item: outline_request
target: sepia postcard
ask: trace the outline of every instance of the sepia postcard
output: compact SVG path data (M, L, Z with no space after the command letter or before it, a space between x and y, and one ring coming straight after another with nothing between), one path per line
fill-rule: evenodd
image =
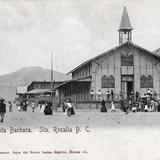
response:
M115 160L160 160L160 66L160 2L156 0L54 0L0 0L0 160Z

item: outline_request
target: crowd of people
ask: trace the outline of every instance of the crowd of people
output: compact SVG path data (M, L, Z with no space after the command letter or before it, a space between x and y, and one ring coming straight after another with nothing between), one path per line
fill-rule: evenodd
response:
M39 101L37 106L36 106L35 101L31 101L30 103L26 100L22 100L24 101L17 102L16 104L19 112L26 111L27 111L29 107L31 108L31 112L35 112L35 110L37 107L40 111L40 112L45 114L46 115L52 115L52 107L53 109L52 104L50 101L42 101L44 100Z
M52 115L53 113L53 107L51 102L49 101L40 100L38 103L38 105L36 106L34 101L30 102L30 105L29 102L26 100L24 100L17 103L18 110L19 112L23 111L27 111L29 106L31 107L32 112L35 112L35 108L38 108L42 114L43 112L44 114L45 115ZM63 103L62 110L64 115L67 115L69 118L70 116L75 114L71 100L72 99L66 99Z
M102 100L101 107L101 112L107 112L107 109L105 100ZM110 106L111 113L112 112L116 112L116 109L113 101L111 101Z
M121 97L120 104L120 109L127 114L131 111L132 112L156 112L154 111L160 112L160 101L157 96L156 92L149 89L148 88L147 93L145 93L143 97L140 97L140 96L139 92L136 92L135 95L132 93L130 95L127 99L124 99L123 96ZM101 107L101 112L107 112L107 109L105 100L102 100ZM115 112L116 111L115 106L113 100L112 102L111 100L110 105L111 112Z
M156 112L156 111L160 112L160 101L157 96L156 92L149 89L148 89L147 93L145 93L143 97L140 97L140 95L137 91L135 94L135 97L132 96L127 99L123 100L121 100L121 110L127 113L129 113L129 111L136 112Z
M28 101L26 100L22 100L24 101L18 101L16 104L17 108L18 106L18 111L27 111L28 107Z
M8 102L3 99L0 99L0 122L3 123L4 121L4 116L6 112L6 107L8 104L8 111L11 112L12 112L12 103L13 102L9 101Z
M132 92L130 95L127 99L124 99L123 96L121 97L120 104L120 109L127 114L130 112L156 112L154 111L160 112L160 100L155 92L149 89L148 89L147 93L145 93L143 97L140 97L140 94L137 92L136 91L135 96ZM30 103L26 100L24 100L17 103L16 104L19 112L22 111L27 111L29 106L30 108L31 106L31 112L35 112L35 108L38 108L42 114L43 113L45 115L52 115L53 113L53 107L51 102L49 101L42 101L44 100L39 101L37 106L36 106L34 101L31 101ZM68 116L69 117L73 115L75 115L74 107L73 107L71 99L65 99L63 103L62 110L63 114ZM6 106L8 102L8 111L11 112L12 112L12 102L10 101L6 102L4 99L0 99L0 121L2 124L4 120L4 116L6 112ZM100 111L103 112L107 112L110 107L110 109L111 112L116 112L116 108L114 103L114 99L112 96L112 100L107 102L107 108L105 100L102 100L101 104L101 108ZM109 96L108 99L110 98Z
M44 100L38 102L38 108L39 108L41 113L44 113L44 115L52 115L53 113L53 107L51 102L49 101L42 101Z

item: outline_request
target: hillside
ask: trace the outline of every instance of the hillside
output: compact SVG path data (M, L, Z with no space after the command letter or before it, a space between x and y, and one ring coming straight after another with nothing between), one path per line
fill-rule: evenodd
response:
M50 81L50 70L41 68L42 67L37 66L35 67L25 67L9 74L4 75L0 76L0 96L5 98L8 99L14 99L16 95L16 87L19 86L24 86L28 85L33 81L35 80L40 81L47 80L45 81ZM53 71L53 77L55 81L64 81L70 79L66 74L55 71Z

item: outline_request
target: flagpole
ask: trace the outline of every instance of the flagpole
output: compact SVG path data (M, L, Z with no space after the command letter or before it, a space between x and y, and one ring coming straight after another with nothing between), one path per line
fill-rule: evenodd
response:
M53 107L54 107L53 104L53 52L51 52L51 102Z

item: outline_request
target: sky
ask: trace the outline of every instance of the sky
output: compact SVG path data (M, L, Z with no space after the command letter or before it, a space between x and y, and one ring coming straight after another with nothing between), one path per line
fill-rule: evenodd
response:
M160 0L82 0L0 0L0 75L9 73L17 70L23 67L30 66L39 66L50 69L50 62L51 52L53 52L53 69L64 73L68 72L85 61L106 51L118 45L118 30L124 6L126 6L132 27L133 27L132 35L133 35L132 41L137 44L151 51L155 50L160 47Z

